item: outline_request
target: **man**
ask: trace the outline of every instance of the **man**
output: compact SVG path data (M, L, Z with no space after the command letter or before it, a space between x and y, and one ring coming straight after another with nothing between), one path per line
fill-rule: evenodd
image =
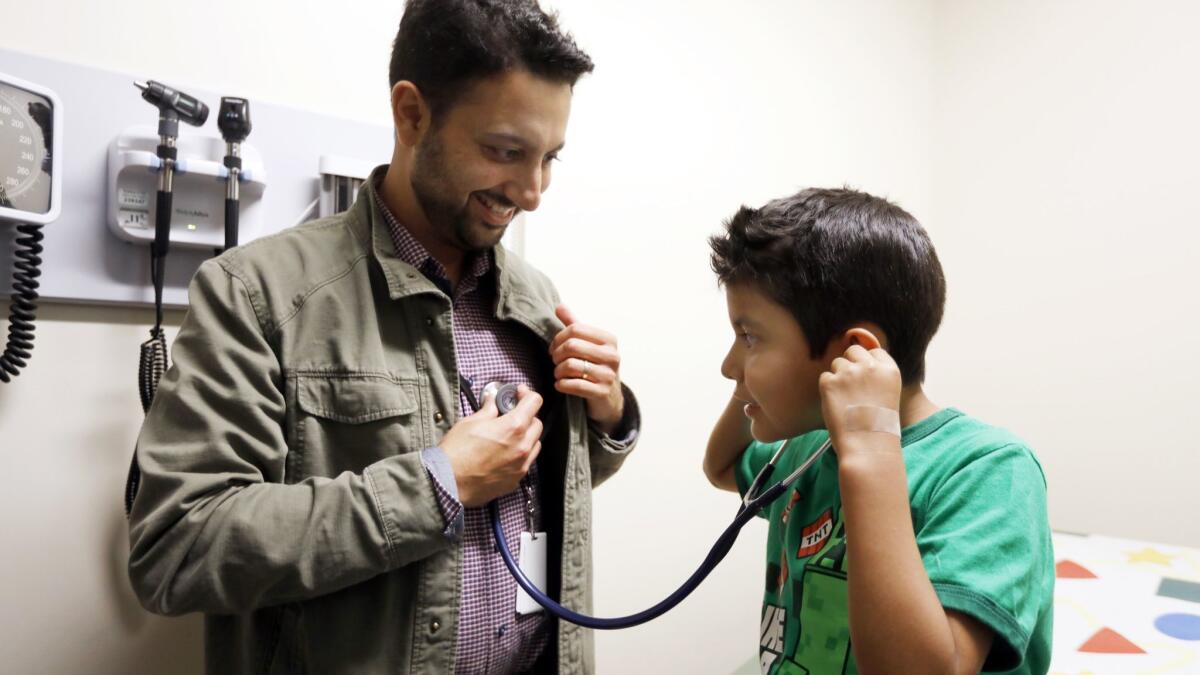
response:
M130 578L143 605L160 614L205 611L207 668L210 672L431 673L592 672L591 634L516 608L517 588L495 550L485 506L496 499L510 548L517 550L521 533L544 531L548 538L547 591L572 609L590 611L590 490L619 468L638 433L636 402L620 381L617 343L609 333L575 322L546 278L497 244L517 212L536 210L564 140L573 86L593 63L533 0L409 0L390 62L396 145L390 166L377 168L351 210L230 251L200 267L190 290L190 310L174 345L174 368L163 378L137 445L143 483L131 515ZM502 417L482 389L493 381L521 384L517 408Z

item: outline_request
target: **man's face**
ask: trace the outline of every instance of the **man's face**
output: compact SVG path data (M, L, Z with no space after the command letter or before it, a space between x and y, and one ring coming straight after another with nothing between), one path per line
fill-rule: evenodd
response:
M746 403L745 412L750 419L752 436L763 443L782 440L823 427L818 379L829 367L823 358L812 359L807 339L800 326L790 312L762 292L753 283L737 282L725 286L729 318L735 333L735 339L721 366L722 375L736 382L734 397Z
M472 84L450 108L444 111L416 146L411 182L414 192L436 236L445 243L465 252L484 250L497 244L518 212L535 210L551 179L551 165L564 145L572 91L568 84L549 81L522 70L514 70Z

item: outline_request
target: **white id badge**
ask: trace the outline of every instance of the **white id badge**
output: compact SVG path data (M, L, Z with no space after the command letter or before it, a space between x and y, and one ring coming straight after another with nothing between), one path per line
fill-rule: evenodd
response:
M546 552L548 538L546 532L539 532L532 536L530 532L521 532L519 567L525 575L537 589L544 591L546 587ZM542 611L542 607L518 585L517 590L516 611L522 615L526 615Z

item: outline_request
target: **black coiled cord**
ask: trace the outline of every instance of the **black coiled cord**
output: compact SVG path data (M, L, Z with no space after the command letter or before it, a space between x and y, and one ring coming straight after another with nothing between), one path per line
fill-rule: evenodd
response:
M16 229L20 236L16 240L13 282L13 292L11 297L9 333L6 347L0 358L0 382L6 383L19 374L20 369L26 366L33 347L34 331L34 322L36 314L41 260L40 254L43 250L41 243L44 237L40 224L19 224Z
M160 325L150 330L150 338L141 344L139 368L139 392L144 413L148 412L161 378L169 368L169 356L165 335ZM131 512L134 500L140 487L140 469L135 451L133 455L127 477L125 496L125 510L127 518Z
M148 412L162 375L169 369L169 360L167 344L163 330L159 326L150 330L150 338L141 345L139 372L139 391L144 412Z
M170 366L168 346L162 326L163 318L163 306L162 299L164 272L164 257L151 252L151 275L155 293L156 324L150 331L150 338L141 344L140 352L138 389L144 413L148 413L161 379ZM134 451L127 477L125 496L125 507L126 517L130 515L134 501L140 486L140 468Z

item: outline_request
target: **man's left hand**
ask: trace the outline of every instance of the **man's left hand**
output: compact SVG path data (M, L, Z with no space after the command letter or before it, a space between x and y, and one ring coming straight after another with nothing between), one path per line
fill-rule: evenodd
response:
M556 314L566 327L555 336L550 346L550 354L555 365L555 389L562 393L582 397L586 402L588 417L602 433L609 434L614 433L624 414L624 398L619 377L620 357L615 336L597 328L577 322L572 312L564 304L556 307Z

